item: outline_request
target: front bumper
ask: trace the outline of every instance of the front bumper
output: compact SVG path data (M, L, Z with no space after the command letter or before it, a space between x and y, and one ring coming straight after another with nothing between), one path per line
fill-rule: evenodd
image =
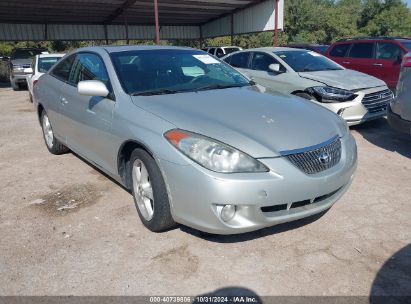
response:
M386 115L386 108L385 108L378 112L372 113L366 108L362 102L365 95L385 90L388 87L378 87L376 88L366 89L356 92L357 96L353 101L336 103L317 103L323 106L335 113L339 115L346 121L349 126L356 125L360 124L364 122L380 118Z
M12 74L10 78L10 80L16 83L26 83L26 75L28 74Z
M411 121L406 120L392 111L391 106L388 106L387 115L388 122L391 127L396 130L402 132L406 133L411 134Z
M247 232L282 223L304 218L321 212L331 207L347 190L353 178L357 163L357 153L355 139L348 133L341 141L342 145L342 154L340 162L332 168L314 175L308 175L296 167L284 157L261 159L259 160L271 169L268 173L222 174L215 173L205 169L194 163L186 166L179 165L163 160L158 160L168 188L172 214L175 221L202 231L219 234L233 234ZM222 221L218 213L218 206L232 204L236 205L237 211L233 219L228 222ZM287 209L279 210L274 210L285 205ZM292 208L292 203L298 203L296 208ZM305 201L309 204L300 204Z

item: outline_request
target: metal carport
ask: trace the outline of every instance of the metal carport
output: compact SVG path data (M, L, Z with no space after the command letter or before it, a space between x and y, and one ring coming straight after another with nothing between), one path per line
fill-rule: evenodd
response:
M16 1L0 0L0 41L34 41L57 40L149 40L154 39L159 43L160 39L172 40L176 39L195 40L201 40L209 38L275 30L283 28L283 16L284 0L139 0L50 0L46 1L32 0L20 0Z

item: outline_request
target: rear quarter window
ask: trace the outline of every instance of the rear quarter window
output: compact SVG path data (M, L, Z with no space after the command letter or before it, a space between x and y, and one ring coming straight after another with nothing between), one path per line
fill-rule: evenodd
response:
M55 77L63 81L68 82L73 64L74 63L75 55L71 55L60 62L53 68L50 74Z
M335 45L330 52L330 56L337 57L345 57L346 54L350 46L350 44L337 44L339 45Z

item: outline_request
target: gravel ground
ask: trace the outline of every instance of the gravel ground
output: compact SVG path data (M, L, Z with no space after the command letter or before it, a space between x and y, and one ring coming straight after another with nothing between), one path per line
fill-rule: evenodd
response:
M359 167L353 184L344 197L325 215L238 236L207 236L186 227L180 227L168 232L159 234L151 233L140 223L131 195L120 186L75 155L52 156L46 149L33 105L29 103L27 91L14 92L5 85L0 91L0 295L195 295L212 293L223 288L227 290L248 290L260 296L275 295L411 295L411 137L391 131L384 118L352 129L359 148Z

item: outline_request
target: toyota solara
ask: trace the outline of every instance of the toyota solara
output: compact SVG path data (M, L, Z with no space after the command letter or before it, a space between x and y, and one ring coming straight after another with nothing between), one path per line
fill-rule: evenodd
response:
M180 223L209 233L228 234L247 232L313 215L327 210L345 193L352 181L357 162L356 143L343 119L327 109L297 97L267 92L225 63L201 51L188 48L165 47L119 46L81 48L67 55L37 82L34 91L35 99L46 145L51 154L61 154L71 150L99 168L131 191L142 223L152 231L164 231Z

